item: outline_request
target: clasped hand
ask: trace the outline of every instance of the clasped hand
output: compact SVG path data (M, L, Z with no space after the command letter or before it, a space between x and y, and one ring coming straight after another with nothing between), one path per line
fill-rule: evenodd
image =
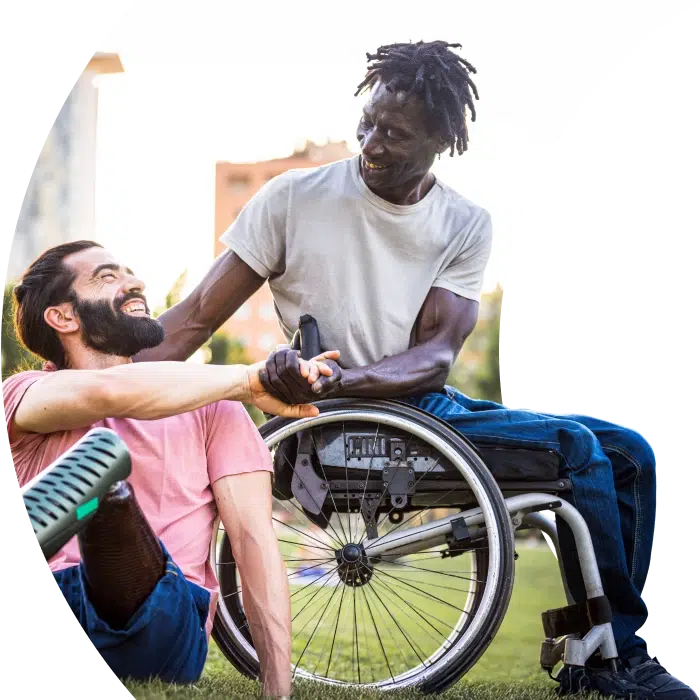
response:
M288 404L304 404L331 396L338 387L342 377L342 370L336 361L341 356L338 350L324 352L309 361L302 360L297 350L285 349L272 354L265 363L265 367L259 370L259 377L262 385L269 394Z

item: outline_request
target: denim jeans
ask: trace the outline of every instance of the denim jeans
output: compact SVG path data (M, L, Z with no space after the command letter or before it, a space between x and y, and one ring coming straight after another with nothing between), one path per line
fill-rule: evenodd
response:
M563 495L583 516L590 530L604 589L613 609L613 629L620 658L646 655L646 643L636 633L646 620L647 610L641 596L649 568L655 519L655 461L652 449L640 435L628 429L596 419L577 415L559 416L520 410L510 410L497 403L471 399L448 385L442 392L401 399L440 418L475 443L504 446L542 448L555 451L561 458L561 476L571 480L573 492ZM570 529L558 517L557 521L565 572L570 590L576 601L585 601L585 590Z

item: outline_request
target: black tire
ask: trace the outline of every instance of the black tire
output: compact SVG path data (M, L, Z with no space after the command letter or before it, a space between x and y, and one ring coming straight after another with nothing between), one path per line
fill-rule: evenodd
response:
M356 681L347 684L357 686L377 686L385 688L415 687L426 693L442 692L458 681L477 661L492 641L508 608L514 580L514 552L512 523L499 488L475 449L450 426L424 411L396 401L336 399L319 402L320 418L325 418L327 425L347 420L348 411L352 417L357 413L377 419L372 425L385 425L388 419L432 435L442 448L458 457L491 513L488 546L471 550L477 573L471 609L476 611L451 639L449 648L438 657L414 673L408 670L400 680L369 682ZM239 671L248 677L258 678L260 666L251 651L252 641L246 626L245 615L237 592L238 582L236 567L227 536L222 532L218 550L218 561L212 561L220 583L221 596L213 630L213 637L224 654ZM267 443L282 430L307 427L309 419L303 421L274 418L261 427L261 434ZM318 677L321 682L346 683L335 679ZM390 588L377 577L375 584ZM356 666L361 667L359 647ZM354 593L357 587L345 585ZM478 628L471 630L478 617ZM338 620L343 603L341 598ZM356 630L356 644L360 633ZM454 461L452 467L459 470Z

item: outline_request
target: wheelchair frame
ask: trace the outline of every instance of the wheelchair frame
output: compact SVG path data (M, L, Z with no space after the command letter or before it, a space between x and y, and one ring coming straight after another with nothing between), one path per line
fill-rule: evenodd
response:
M531 482L526 485L521 482L494 482L510 520L510 537L518 529L536 527L551 538L559 564L564 589L569 605L565 608L547 611L543 615L546 638L542 645L540 661L542 667L550 673L560 661L569 666L583 666L598 649L602 659L609 661L612 668L616 668L617 652L611 625L611 612L603 590L589 531L584 519L573 506L559 498L557 492L567 488L566 479L555 482ZM373 557L412 554L445 542L446 537L458 530L465 532L481 529L482 533L493 544L495 535L488 527L488 518L480 505L431 522L406 529L397 534L385 534L378 538L369 536L364 543L364 554L371 562ZM542 514L541 510L553 510L571 528L584 581L587 599L585 603L575 604L568 589L562 566L556 524ZM288 426L274 431L273 445L298 432L304 432L338 419L346 412L336 408L336 413L329 417L324 415L292 421ZM380 420L371 412L364 413L352 408L353 400L336 400L336 404L346 403L348 420L362 419L401 430L401 424L387 418ZM475 616L473 620L474 630L468 628L456 644L460 648L465 648L479 631ZM491 508L489 498L483 492L480 499L478 492L482 487L466 474L465 479L479 501ZM507 497L503 494L523 489L532 491ZM473 450L470 442L459 434L464 446ZM421 439L431 444L430 434L420 435ZM296 464L301 465L308 455L303 454ZM549 493L537 492L538 487L554 491ZM216 538L212 538L212 553L214 557ZM399 402L386 401L381 403L387 406ZM317 485L321 494L323 485Z

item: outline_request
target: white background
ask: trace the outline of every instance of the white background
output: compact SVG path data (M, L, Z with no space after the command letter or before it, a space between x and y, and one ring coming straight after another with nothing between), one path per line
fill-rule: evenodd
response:
M192 224L192 234L212 239L212 203L202 181L210 177L210 159L247 159L241 142L267 143L271 156L290 147L299 136L352 138L360 106L353 89L365 73L365 52L394 41L443 39L463 43L462 55L477 66L480 93L468 156L440 161L439 175L493 213L497 241L488 280L510 286L511 249L519 245L518 226L526 222L527 204L567 132L583 115L583 107L660 31L666 31L697 3L622 1L573 3L551 2L445 2L412 6L408 2L358 3L166 3L84 2L3 2L0 33L2 75L0 224L3 231L0 265L7 263L7 226L14 222L15 198L52 112L87 49L117 50L135 75L128 89L104 79L104 125L99 154L107 174L98 185L98 225L103 239L128 254L140 243L146 281L161 268L168 272L155 282L158 297L181 270L184 240L168 246L168 217ZM16 499L15 483L0 477L1 610L0 695L118 695L111 678L91 657L45 579ZM119 140L115 125L121 119L131 120L133 140ZM152 102L135 111L133 100L148 86ZM159 161L168 180L154 186L153 166ZM205 254L192 261L195 278L209 261ZM128 90L132 97L128 114L118 96ZM135 176L131 187L120 178L127 166ZM3 445L1 474L10 473ZM244 134L222 144L221 134ZM113 195L119 184L127 201ZM153 188L149 197L139 195L145 186ZM285 129L280 129L279 112L285 115ZM167 195L172 208L162 206ZM258 160L260 149L249 155Z

